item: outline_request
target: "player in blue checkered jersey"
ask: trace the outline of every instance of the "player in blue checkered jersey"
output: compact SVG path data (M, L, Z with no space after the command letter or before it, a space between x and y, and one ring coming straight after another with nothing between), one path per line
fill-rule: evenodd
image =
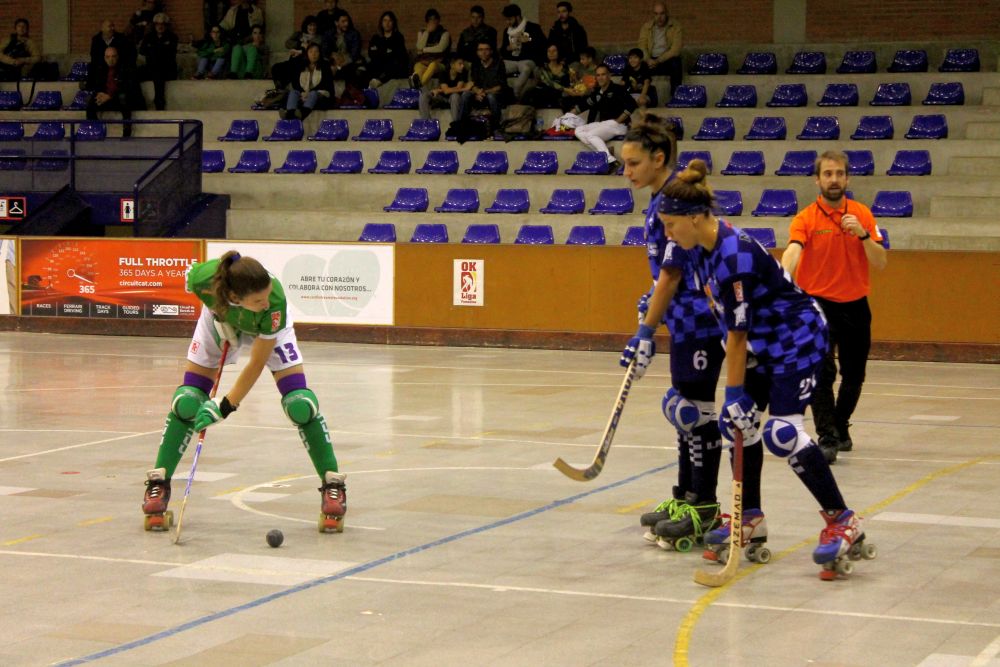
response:
M816 303L795 285L776 259L742 231L715 217L711 210L715 199L706 178L707 166L703 160L694 160L663 189L658 205L659 216L670 238L683 248L696 252L698 277L707 288L726 333L726 360L727 382L719 423L724 436L731 441L737 428L744 434L744 541L760 516L760 473L763 460L762 441L773 454L785 459L820 504L826 524L813 557L818 564L834 563L864 538L860 519L846 504L824 456L802 424L815 384L815 375L828 347L826 322ZM730 529L727 523L709 534L705 542L719 544L728 542ZM759 414L770 405L770 416L761 430ZM747 368L748 350L752 353L751 368Z
M655 286L639 302L639 329L622 354L621 364L626 367L634 358L636 365L636 378L643 376L655 352L653 333L661 322L666 324L671 334L670 349L671 386L662 400L662 412L678 433L678 481L671 496L652 511L641 516L641 524L647 528L644 538L666 549L687 551L698 538L718 524L719 508L716 491L722 446L715 410L715 395L724 352L721 343L722 332L705 296L698 288L692 254L668 239L657 215L658 192L670 179L676 155L676 141L669 124L648 113L643 121L634 125L626 135L621 153L625 176L637 189L649 188L653 194L645 223L649 266Z

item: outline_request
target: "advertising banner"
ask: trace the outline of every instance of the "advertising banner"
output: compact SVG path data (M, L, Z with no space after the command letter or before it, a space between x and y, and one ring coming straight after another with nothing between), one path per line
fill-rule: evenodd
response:
M21 315L134 319L197 319L200 301L185 290L185 274L190 265L201 260L201 240L115 239L21 238L21 287Z
M484 306L485 273L485 261L481 259L455 259L453 271L453 306Z
M231 249L256 259L283 284L290 314L294 322L330 324L392 325L394 321L394 249L393 245L355 244L209 241L206 245L206 259L216 258Z
M0 259L4 267L2 279L0 283L0 315L13 315L18 313L17 294L16 247L16 238L0 238Z

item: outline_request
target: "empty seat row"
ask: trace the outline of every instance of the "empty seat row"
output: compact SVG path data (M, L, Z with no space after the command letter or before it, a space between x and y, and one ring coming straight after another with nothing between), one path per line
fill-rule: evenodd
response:
M896 153L892 164L886 173L890 175L930 175L932 167L930 152L925 150L901 150ZM720 172L725 175L756 176L765 174L765 163L763 151L734 151L731 155L728 165ZM818 152L814 150L787 151L780 166L773 174L785 176L813 175ZM848 156L850 174L854 176L871 175L875 173L874 155L871 150L844 151ZM683 169L694 159L704 160L711 174L714 167L711 151L681 151L677 158L677 169Z
M61 91L38 91L29 104L25 106L21 93L16 90L11 91L0 91L0 111L48 111L65 110L76 111L85 110L91 94L86 91L78 91L70 105L63 106L63 97Z
M773 189L765 189L756 207L750 214L756 217L767 216L792 217L800 210L795 190ZM877 217L912 217L913 211L912 195L907 191L878 191L870 207L873 214ZM739 192L735 192L739 200L724 201L719 197L719 212L723 214L737 216L742 214L742 200ZM725 210L727 206L731 207L729 211ZM716 192L717 198L720 192Z
M0 142L21 141L27 139L33 141L58 141L67 139L66 126L61 122L39 122L34 134L26 137L23 122L19 121L0 121ZM76 125L74 136L77 141L100 140L107 138L107 129L105 124L97 121L82 121Z
M606 238L604 228L598 225L580 225L572 227L565 242L568 245L606 245ZM501 242L499 226L495 224L472 224L467 227L461 242L468 244L497 244ZM440 223L421 223L416 226L409 241L419 243L447 243L449 239L447 226ZM550 225L523 225L519 230L514 244L553 244L555 239ZM358 239L364 242L396 242L397 237L394 223L367 223Z
M869 106L907 106L912 104L912 92L907 82L879 83ZM965 105L964 87L961 82L937 82L931 84L922 105ZM802 83L777 84L770 100L765 105L769 107L804 107L809 103L806 85ZM685 84L677 87L672 97L665 106L675 108L705 108L708 103L707 88L702 85ZM827 85L822 98L817 102L817 106L859 106L859 92L856 84L831 83ZM716 107L753 108L759 104L755 85L728 85Z
M621 215L634 212L634 202L631 190L627 188L601 189L594 207L587 210L591 214L601 214ZM528 189L499 189L492 205L483 210L487 213L521 214L530 212L531 204ZM426 212L430 206L427 188L399 188L392 203L382 208L389 212ZM478 191L474 189L451 189L448 193L444 202L433 210L442 213L478 213L479 205ZM583 213L584 201L582 191L566 190L556 190L547 206L539 210L544 213Z
M909 139L942 139L948 136L947 118L943 114L915 115L905 136ZM840 138L840 122L837 116L808 116L804 122L802 130L795 137L800 140L836 140ZM785 117L758 116L753 119L749 131L743 136L743 140L786 140L788 131ZM704 117L699 130L690 138L696 141L730 141L736 138L735 120L731 117ZM855 140L892 139L894 135L894 125L891 115L879 116L862 116L855 131L850 138Z
M979 72L981 65L978 50L973 48L948 49L937 71L944 72ZM846 52L836 70L839 74L875 73L878 69L875 51L859 50ZM887 72L928 72L929 60L926 50L897 50ZM786 70L786 74L825 74L827 70L826 54L820 51L801 51L794 55L791 66ZM773 52L749 52L736 73L756 75L776 74L778 69L777 58ZM723 75L729 73L728 57L722 52L701 53L688 72L693 75Z

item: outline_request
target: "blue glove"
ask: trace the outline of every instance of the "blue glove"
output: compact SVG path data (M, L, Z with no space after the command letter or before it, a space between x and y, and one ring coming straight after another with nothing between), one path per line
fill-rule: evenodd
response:
M649 300L653 292L654 287L651 287L649 291L641 296L639 298L637 302L637 315L639 325L643 324L649 305Z
M623 367L628 367L632 360L635 359L635 378L639 379L644 375L655 353L655 344L653 340L654 329L642 324L635 335L630 339L621 356L620 363Z
M725 401L720 412L719 423L720 430L725 438L730 441L735 441L735 433L737 429L743 433L744 440L748 442L754 442L756 434L757 408L753 399L744 392L743 385L734 387L727 386L725 390Z

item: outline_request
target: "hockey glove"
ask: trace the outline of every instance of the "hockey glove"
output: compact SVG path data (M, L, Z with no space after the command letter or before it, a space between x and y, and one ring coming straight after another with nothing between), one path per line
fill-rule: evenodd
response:
M221 403L217 404L214 400L206 400L199 409L194 419L194 430L199 432L223 420L230 414L237 409L229 403L228 398L223 398Z
M220 340L220 344L223 342L228 342L233 347L237 346L239 339L239 331L229 323L215 319L212 320Z
M628 367L632 360L635 359L635 378L639 379L644 375L655 353L655 344L652 339L655 330L645 325L641 324L635 336L630 339L621 356L620 363L623 367Z
M720 412L719 423L720 430L725 438L730 441L735 441L735 430L739 430L743 433L745 442L752 442L756 440L756 433L757 411L756 405L752 398L745 393L743 386L732 387L727 386L725 390L725 401Z
M638 322L640 325L644 322L647 311L648 313L649 302L654 288L651 287L649 291L640 296L637 302L637 312Z

